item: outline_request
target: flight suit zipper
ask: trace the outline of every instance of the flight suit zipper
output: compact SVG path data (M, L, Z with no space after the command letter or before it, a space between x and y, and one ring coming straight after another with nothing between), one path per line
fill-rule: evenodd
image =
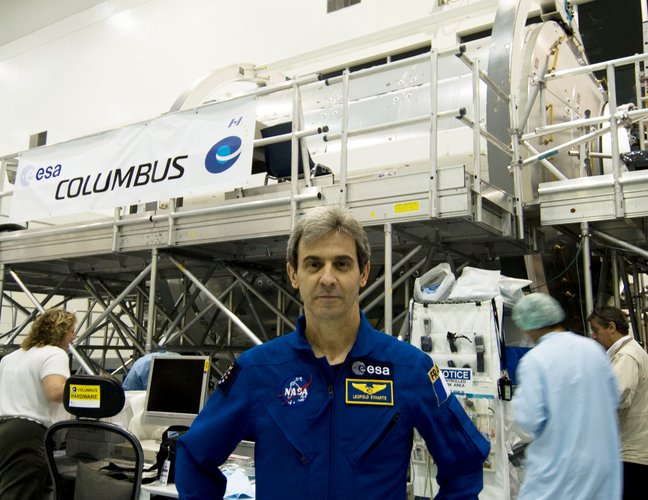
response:
M334 399L335 393L334 388L341 374L346 368L348 364L348 359L346 359L338 370L333 379L332 383L328 383L328 379L324 373L321 373L324 378L327 382L327 387L329 399L328 403L329 411L329 439L328 462L328 485L333 484L331 476L332 466L333 436L334 410ZM330 489L327 485L327 491L326 498L330 498Z
M397 424L400 418L401 414L400 410L395 414L394 414L387 425L377 437L370 446L366 449L362 455L363 456L370 454L373 450L377 448L378 446Z

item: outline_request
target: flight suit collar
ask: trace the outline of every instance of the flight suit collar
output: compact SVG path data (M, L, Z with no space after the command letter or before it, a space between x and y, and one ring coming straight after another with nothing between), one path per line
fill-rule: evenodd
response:
M357 337L351 350L349 356L354 359L368 355L374 349L374 342L371 337L375 331L369 323L364 313L360 309L360 324ZM296 337L294 347L299 350L308 350L312 351L311 347L305 335L306 327L306 317L303 315L297 319L296 330L295 329Z

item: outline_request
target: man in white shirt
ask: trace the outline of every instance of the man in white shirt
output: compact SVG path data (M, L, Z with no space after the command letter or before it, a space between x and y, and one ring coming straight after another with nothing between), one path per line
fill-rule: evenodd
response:
M624 471L624 500L635 498L645 498L644 482L648 474L648 354L629 333L628 321L624 312L614 307L602 307L594 310L588 319L591 327L593 336L606 350L617 379L620 395L618 410Z

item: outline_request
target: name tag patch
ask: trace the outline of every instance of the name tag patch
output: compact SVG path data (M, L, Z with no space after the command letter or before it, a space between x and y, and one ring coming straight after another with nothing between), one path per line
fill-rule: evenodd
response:
M346 404L382 405L394 406L393 380L364 379L354 379L348 378L346 381Z

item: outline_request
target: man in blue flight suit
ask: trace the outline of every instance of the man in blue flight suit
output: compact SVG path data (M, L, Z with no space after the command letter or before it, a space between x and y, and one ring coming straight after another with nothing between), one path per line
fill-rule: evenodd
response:
M217 389L191 427L179 441L176 468L176 483L181 499L222 498L227 482L217 467L225 461L241 439L252 438L255 442L256 499L346 499L379 500L404 499L414 428L422 435L437 467L438 498L476 499L483 486L482 464L489 452L489 444L468 418L457 400L449 391L442 374L429 356L407 343L373 329L359 307L359 289L366 284L369 274L370 246L364 229L347 211L335 206L313 208L299 221L288 242L287 271L292 286L300 291L305 314L298 319L296 331L244 352L222 378Z

